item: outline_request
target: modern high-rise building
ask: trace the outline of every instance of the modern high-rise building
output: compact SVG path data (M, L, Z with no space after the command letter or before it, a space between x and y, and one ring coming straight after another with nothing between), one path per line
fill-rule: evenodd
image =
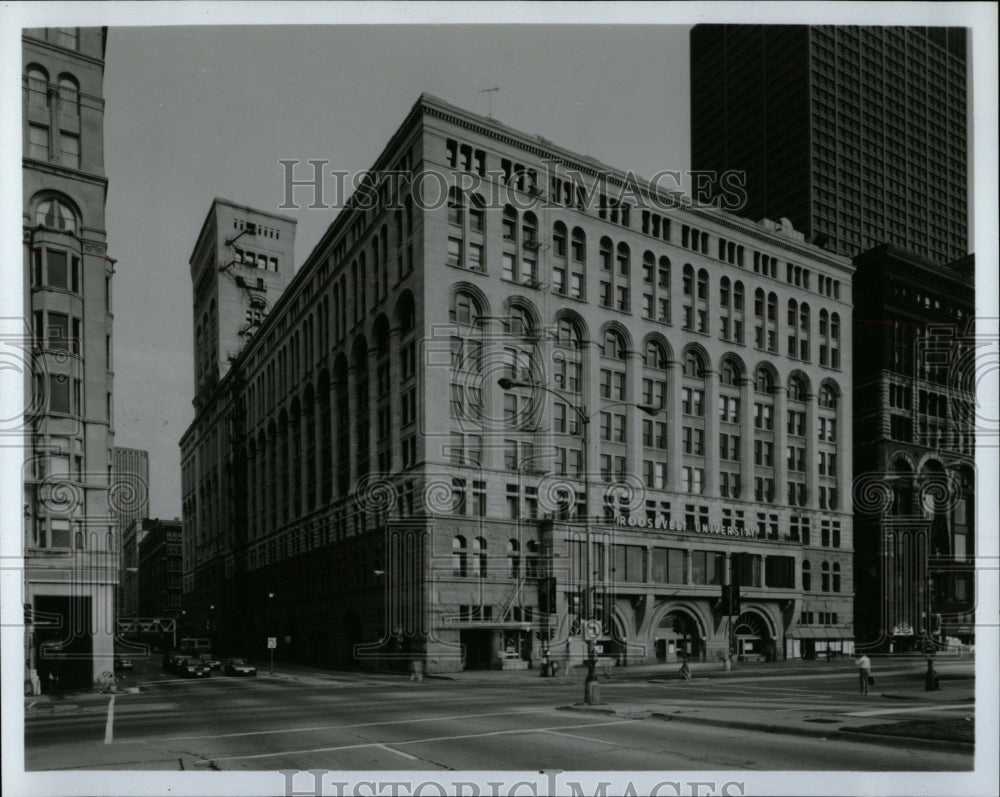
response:
M477 667L524 667L548 655L579 662L590 636L602 657L623 664L678 659L779 658L852 651L851 370L840 354L851 349L852 267L849 260L809 244L787 223L747 221L721 211L692 208L589 158L423 94L375 161L370 183L350 200L218 379L199 383L195 419L182 440L185 608L198 624L218 616L217 652L264 654L268 637L277 641L277 657L342 665L419 658L431 672ZM194 252L196 324L206 325L198 279L220 285L269 273L270 257L239 267L237 232L269 225L290 245L291 224L236 205L215 202ZM233 312L226 330L209 307L209 336L197 336L196 362L217 363L216 340L233 338L247 319ZM295 199L309 204L311 187L298 185Z
M104 169L104 112L103 83L106 28L51 28L23 30L23 180L24 306L32 325L33 374L27 432L24 495L24 600L29 623L25 651L26 667L47 679L50 673L64 685L88 684L113 668L115 588L118 577L113 460L112 280L115 262L106 252L105 207L108 185Z
M693 27L690 40L692 169L700 170L741 170L746 173L747 205L737 212L749 218L787 218L813 242L850 257L885 243L942 265L968 254L968 149L966 28L947 28L709 24Z
M147 451L132 448L117 447L113 448L113 476L119 499L114 507L117 523L117 537L119 541L119 582L116 592L117 617L121 618L135 615L135 600L127 601L126 594L134 578L134 571L128 571L127 567L136 567L136 562L126 562L126 547L124 543L127 530L135 520L149 517L149 456Z
M865 342L854 351L855 592L856 645L860 649L903 652L944 645L949 637L968 643L974 641L976 524L975 517L976 342L974 320L975 303L972 255L946 267L884 245L856 257L854 339Z

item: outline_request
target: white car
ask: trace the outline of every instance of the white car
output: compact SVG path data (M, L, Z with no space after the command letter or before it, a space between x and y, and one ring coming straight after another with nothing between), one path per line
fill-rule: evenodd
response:
M257 676L257 669L242 658L231 658L226 661L224 670L226 675L241 676Z

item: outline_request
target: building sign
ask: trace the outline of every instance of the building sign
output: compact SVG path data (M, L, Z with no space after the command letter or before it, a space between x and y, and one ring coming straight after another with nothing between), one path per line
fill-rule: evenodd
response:
M690 528L680 521L672 521L668 522L661 518L651 521L643 517L626 517L620 515L616 517L616 525L634 528L662 530L664 531L693 532L705 534L742 537L757 537L755 531L749 528L741 528L729 526L702 524Z

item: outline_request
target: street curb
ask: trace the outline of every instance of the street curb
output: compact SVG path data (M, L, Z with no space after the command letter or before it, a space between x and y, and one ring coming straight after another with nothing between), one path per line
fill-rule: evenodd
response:
M940 750L963 753L973 753L975 748L974 743L944 740L935 740L918 737L880 733L871 733L845 728L831 728L824 730L805 727L796 727L694 716L686 714L670 714L663 712L651 711L644 716L651 719L705 725L760 732L788 734L818 738L828 738L835 736L851 741ZM618 709L578 705L560 706L557 710L564 710L619 715ZM620 716L636 717L636 714L621 714Z

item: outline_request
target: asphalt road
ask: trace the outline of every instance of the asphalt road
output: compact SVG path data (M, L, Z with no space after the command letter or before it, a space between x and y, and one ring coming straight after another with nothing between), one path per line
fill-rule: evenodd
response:
M766 733L646 718L558 710L583 698L580 678L485 682L427 680L417 685L393 675L333 674L290 681L265 676L240 680L216 675L207 680L180 680L160 674L158 667L143 667L135 676L143 692L71 706L50 714L28 713L25 726L25 763L27 770L98 767L110 762L142 769L159 760L184 759L208 770L344 769L349 770L497 770L560 769L569 771L686 770L811 770L942 771L970 769L971 754L872 742L868 743L779 733ZM817 675L752 676L652 683L647 679L601 683L604 701L644 705L669 703L678 712L704 710L710 706L745 708L749 716L762 717L768 712L827 712L832 716L865 713L877 720L899 718L900 712L920 711L920 716L957 716L946 704L927 705L857 695L854 672L844 670ZM913 668L879 673L880 693L913 685Z

